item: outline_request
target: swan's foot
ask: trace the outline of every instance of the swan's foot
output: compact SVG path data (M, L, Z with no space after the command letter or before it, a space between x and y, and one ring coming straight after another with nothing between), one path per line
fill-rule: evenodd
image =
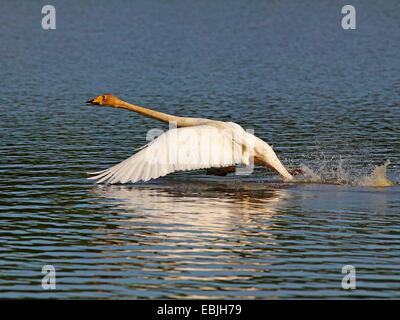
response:
M304 171L302 169L298 168L294 168L287 171L292 175L304 175Z

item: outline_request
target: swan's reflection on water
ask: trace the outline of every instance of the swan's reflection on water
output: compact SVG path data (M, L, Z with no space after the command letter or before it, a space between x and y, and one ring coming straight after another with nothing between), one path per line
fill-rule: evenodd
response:
M192 237L196 231L208 232L214 235L219 234L224 237L236 230L239 237L241 231L254 229L266 231L263 236L268 236L268 231L272 226L274 221L279 218L274 216L282 203L288 196L288 191L283 188L267 187L263 184L255 182L242 182L215 183L215 181L187 180L167 180L160 184L128 186L116 185L99 187L95 192L97 196L104 198L113 203L119 211L132 217L124 220L123 228L135 228L135 222L145 221L149 228L154 228L153 232L160 233L169 229L168 236L187 236ZM243 230L236 229L243 226ZM133 222L130 226L128 222Z
M274 232L275 225L281 221L283 215L279 214L280 206L290 194L285 188L272 186L266 187L264 183L227 181L218 183L211 181L163 179L162 183L128 186L123 185L103 186L95 188L96 197L101 198L118 213L99 237L107 248L104 253L112 257L120 256L119 265L129 271L133 268L140 269L137 277L141 278L143 288L148 288L145 284L153 278L164 279L162 283L158 280L158 286L165 286L164 290L174 290L177 282L187 287L189 296L193 298L203 296L198 290L217 291L224 287L228 290L239 290L233 282L240 281L240 291L254 291L254 279L264 276L273 260L275 251L279 249ZM242 297L248 296L243 292Z

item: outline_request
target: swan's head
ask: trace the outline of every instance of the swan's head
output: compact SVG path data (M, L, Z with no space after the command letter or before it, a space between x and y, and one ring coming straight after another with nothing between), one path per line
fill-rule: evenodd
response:
M118 98L111 94L104 94L86 102L87 104L96 105L111 106L115 106L116 104L119 100Z

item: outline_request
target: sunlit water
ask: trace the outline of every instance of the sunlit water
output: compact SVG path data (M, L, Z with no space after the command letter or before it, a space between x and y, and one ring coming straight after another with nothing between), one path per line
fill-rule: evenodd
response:
M140 1L52 1L57 10L57 30L41 30L41 3L5 0L0 3L0 88L0 298L358 298L400 298L400 292L400 127L399 28L400 2L352 1L357 10L357 30L343 31L340 26L341 4L330 1L305 1L300 4L292 1L199 1L172 2ZM257 167L251 176L210 177L202 171L177 173L151 182L134 185L98 186L87 180L86 172L104 169L125 159L146 142L147 130L157 128L167 130L168 126L124 110L86 106L83 102L108 91L130 102L169 113L237 122L271 144L286 166L304 170L295 183L283 183L271 172ZM41 286L43 265L53 265L56 270L56 290L45 291ZM351 264L356 270L356 290L342 290L342 268Z

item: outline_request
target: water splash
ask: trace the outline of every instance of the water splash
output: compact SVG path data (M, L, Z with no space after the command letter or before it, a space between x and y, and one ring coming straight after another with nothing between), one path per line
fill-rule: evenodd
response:
M334 184L358 186L364 186L383 187L396 185L386 177L387 166L391 163L388 159L383 165L376 165L369 174L352 173L351 168L345 167L345 161L340 158L335 166L331 162L323 161L319 164L317 168L313 169L303 164L300 167L304 173L298 180L302 182L315 183Z
M357 184L360 186L392 186L395 184L394 183L387 179L386 174L387 166L391 163L388 159L383 165L379 166L375 166L372 173L370 175L362 177L363 178L359 179Z

